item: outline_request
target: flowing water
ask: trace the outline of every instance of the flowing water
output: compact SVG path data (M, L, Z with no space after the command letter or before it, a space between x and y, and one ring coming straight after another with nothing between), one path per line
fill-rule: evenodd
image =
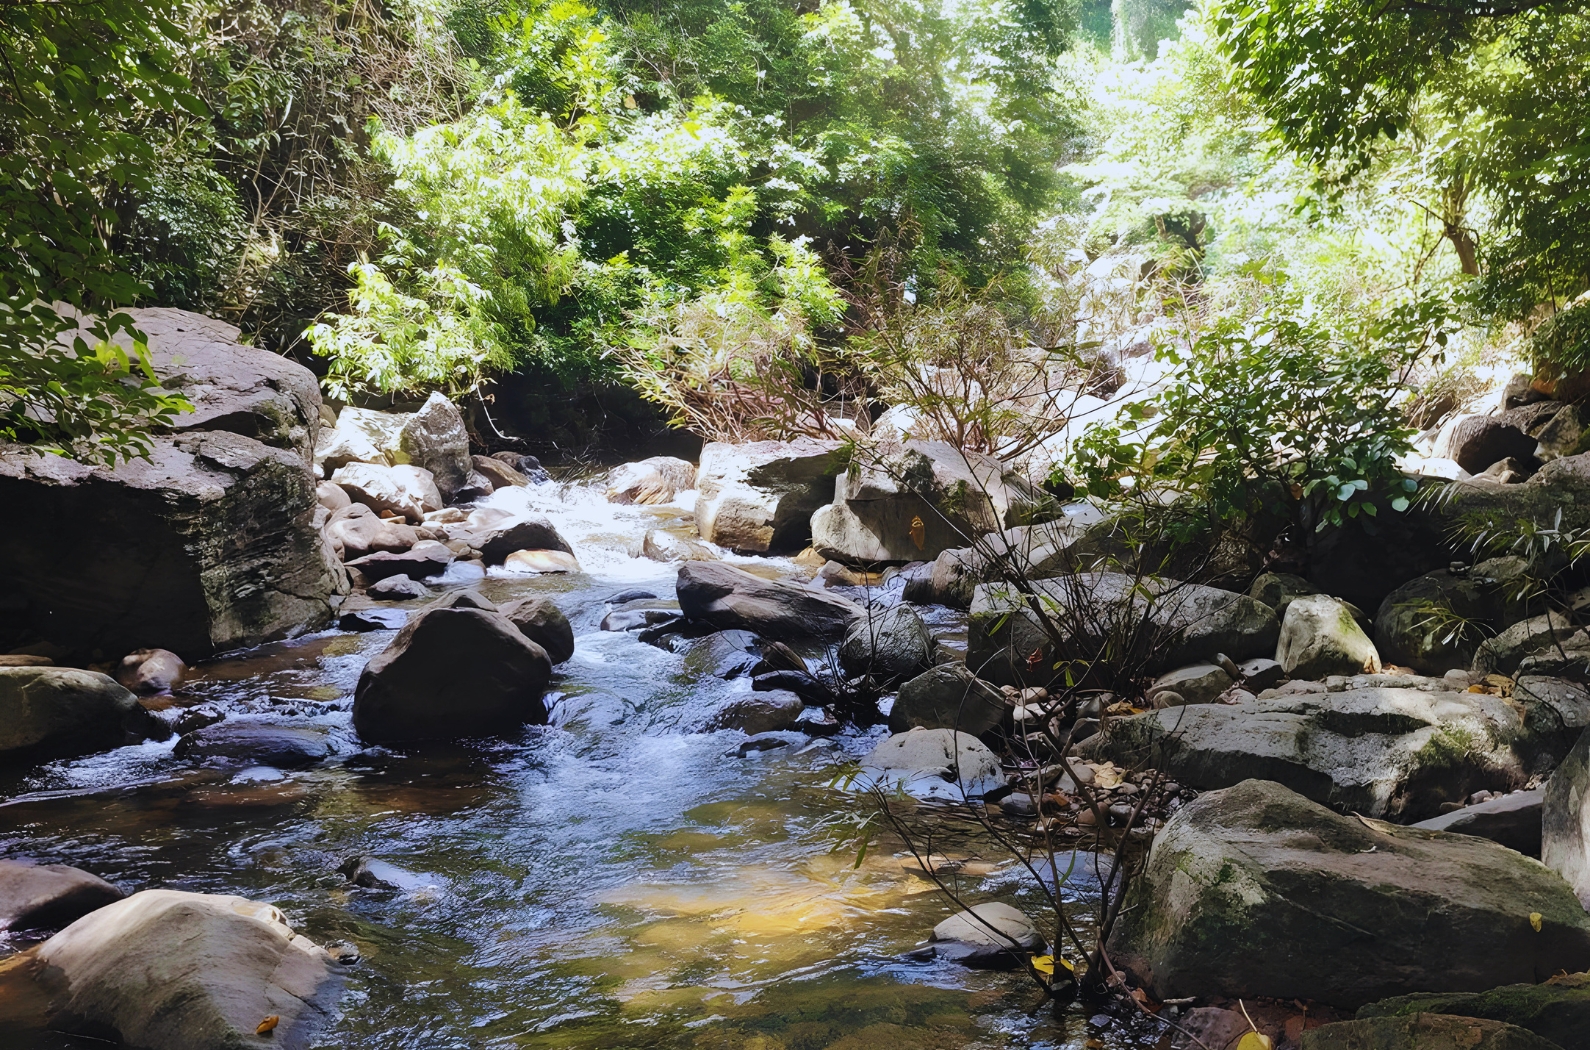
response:
M171 740L58 763L0 781L0 855L79 865L130 889L154 886L237 894L278 904L295 928L319 943L349 942L362 958L345 969L339 1019L317 1042L327 1048L439 1050L452 1047L705 1048L772 1050L1130 1046L1152 1042L1158 1034L1073 1007L1054 1013L1022 976L901 959L952 907L883 844L857 865L854 847L834 852L835 824L863 807L830 781L881 738L881 728L741 759L738 732L697 733L699 720L748 683L693 673L680 656L597 626L613 594L638 587L671 598L675 570L626 553L646 527L679 526L683 507L613 508L589 490L546 485L493 495L492 501L549 514L576 548L585 573L542 577L489 576L478 583L492 599L534 594L553 598L576 626L577 654L553 678L552 724L507 740L411 750L363 749L349 726L352 692L365 660L390 640L391 632L318 634L209 662L179 689L178 704L215 703L230 717L325 730L336 754L306 771L208 768L174 758ZM354 889L336 868L362 854L401 868L397 890ZM966 885L972 896L1040 907L1013 872L999 872ZM35 1031L1 1038L8 1050L44 1050L83 1044Z

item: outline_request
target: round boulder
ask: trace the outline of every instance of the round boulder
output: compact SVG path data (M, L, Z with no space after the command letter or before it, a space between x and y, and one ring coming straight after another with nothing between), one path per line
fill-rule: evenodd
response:
M64 927L88 913L122 899L125 895L119 888L85 871L64 865L36 865L0 858L0 929L32 930Z
M1378 673L1381 669L1381 660L1374 644L1358 624L1351 606L1329 595L1308 595L1294 598L1288 605L1282 624L1275 658L1287 675L1294 678L1320 680L1330 675L1352 675Z
M961 663L947 663L936 666L902 684L889 717L889 728L896 733L906 733L915 728L957 730L977 737L996 728L1009 717L1011 707L1000 689L979 679Z
M557 606L549 600L537 598L527 598L505 607L500 610L527 638L541 647L553 664L563 663L574 655L575 643L573 628L567 618Z
M915 796L956 800L981 796L1004 789L1006 784L997 756L975 736L949 729L917 729L894 735L883 741L863 759L858 784L887 790L900 786Z
M856 621L848 630L840 646L839 657L842 667L851 675L869 674L876 678L892 682L909 677L931 666L934 647L933 639L921 617L910 606L900 605L879 611L875 609Z
M141 706L133 694L105 674L71 668L45 667L0 667L0 765L11 759L81 755L148 738L163 739L170 736L169 729Z

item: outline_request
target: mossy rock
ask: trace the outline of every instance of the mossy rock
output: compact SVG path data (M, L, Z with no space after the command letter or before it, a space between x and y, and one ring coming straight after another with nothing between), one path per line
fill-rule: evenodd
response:
M1482 992L1447 994L1423 993L1396 997L1365 1006L1357 1012L1359 1018L1411 1015L1430 1012L1494 1020L1527 1029L1567 1050L1590 1050L1590 972L1557 976L1541 984L1520 984L1503 986Z

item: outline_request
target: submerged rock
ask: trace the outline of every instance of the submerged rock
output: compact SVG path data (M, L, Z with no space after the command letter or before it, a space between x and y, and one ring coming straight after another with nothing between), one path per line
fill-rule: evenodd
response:
M34 950L38 985L50 998L50 1028L59 1031L112 1039L126 1046L164 1050L217 1050L224 1047L278 1046L301 1049L328 1019L336 988L328 953L292 930L277 908L238 897L165 890L146 890L92 912ZM264 1018L278 1019L267 1038L256 1033Z
M292 769L315 765L331 754L325 733L310 729L235 720L226 720L186 734L179 740L174 752L177 757L198 761L234 765L256 765Z
M0 667L0 763L49 757L81 755L151 738L167 739L171 731L161 721L143 708L133 694L105 674L71 668L49 667Z
M688 562L680 567L677 583L678 600L686 618L722 629L742 629L776 640L796 638L836 638L843 635L862 613L861 607L844 598L785 581L768 580L732 566L714 562Z
M119 888L85 871L64 865L34 865L12 860L0 859L0 929L31 930L60 928L97 909L122 899L125 895Z
M803 699L791 692L779 690L754 693L728 702L718 709L706 722L704 728L708 731L731 729L753 735L793 729L804 708Z
M1255 780L1200 796L1180 810L1160 832L1110 939L1110 955L1157 999L1194 996L1305 998L1347 1008L1414 991L1475 991L1590 966L1590 918L1561 878L1537 862L1484 839L1409 829L1337 814L1278 784Z
M369 661L360 677L353 707L353 724L362 739L375 743L482 736L511 731L527 723L544 724L548 715L542 700L552 669L548 654L501 614L476 608L431 608L410 620L388 647Z
M181 680L186 668L180 657L168 650L162 649L140 649L124 657L117 669L116 677L119 683L132 692L145 695L167 693Z

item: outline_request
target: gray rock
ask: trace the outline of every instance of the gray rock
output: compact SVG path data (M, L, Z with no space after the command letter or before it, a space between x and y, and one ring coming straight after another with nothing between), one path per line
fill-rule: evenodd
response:
M174 752L177 757L202 762L231 765L258 765L292 769L313 765L327 758L331 753L324 733L320 731L254 722L227 720L185 735L179 740Z
M1089 504L1071 504L1060 508L1061 516L1050 522L1012 528L984 536L977 547L960 547L940 552L927 571L926 580L911 585L904 597L920 604L936 603L964 609L969 607L977 584L998 582L1002 575L1020 574L1030 579L1043 579L1080 570L1098 551L1114 524Z
M469 451L468 435L462 416L455 405L443 394L434 391L421 408L405 421L398 437L398 447L407 462L430 473L444 501L451 501L469 481L474 467Z
M509 732L527 723L544 724L548 715L542 699L552 671L548 654L499 613L467 608L432 608L411 619L387 648L369 661L359 679L353 707L353 724L362 739L376 744L428 739L453 739Z
M329 481L323 481L316 484L316 494L317 502L331 512L342 510L352 505L351 499L341 487Z
M964 451L947 442L908 440L891 448L856 449L850 469L836 478L833 503L816 511L811 520L813 547L825 557L848 564L902 563L937 557L942 551L965 546L973 539L1001 529L1031 523L1042 494L996 458Z
M1202 704L1214 702L1227 689L1234 684L1234 680L1226 670L1216 664L1204 663L1176 669L1165 673L1155 680L1144 695L1157 706L1167 707L1183 704Z
M480 455L473 455L472 460L474 472L486 478L490 483L493 490L510 487L527 487L530 480L511 465L498 459Z
M1522 675L1515 680L1512 699L1524 709L1526 730L1530 733L1545 759L1536 763L1537 771L1546 771L1556 766L1574 746L1585 729L1590 727L1590 689L1579 683L1551 677Z
M510 554L522 550L554 550L573 555L573 549L546 517L522 518L497 508L477 509L466 522L445 527L448 539L463 542L480 553L486 565L502 565Z
M761 661L758 640L754 634L744 630L723 630L695 638L680 638L670 647L683 656L684 670L695 676L711 675L726 680L749 676Z
M765 441L744 444L708 443L702 450L697 478L696 522L702 539L723 547L751 554L797 550L809 539L812 513L832 499L835 478L845 467L840 443L803 437L790 442Z
M442 508L443 500L430 472L411 465L387 466L365 463L350 463L334 471L331 481L343 488L352 501L367 506L378 515L385 513L397 515L413 524L422 521L426 513Z
M329 1021L336 987L329 954L289 927L279 909L238 897L165 890L146 890L94 911L34 950L42 967L37 984L50 998L51 1029L101 1038L112 1032L121 1045L169 1050L209 1050L275 1045L297 1049L308 1045L316 1030ZM255 1034L263 1018L279 1018L268 1042Z
M1279 627L1272 609L1248 597L1204 585L1100 571L1037 581L1032 585L1066 643L1058 653L1051 633L1042 628L1025 595L1005 584L978 585L969 616L968 664L983 677L1000 685L1049 685L1067 660L1094 660L1107 649L1130 655L1119 658L1153 672L1207 660L1219 652L1237 660L1274 653Z
M1303 577L1292 574L1271 572L1261 574L1255 579L1248 592L1249 596L1275 609L1278 619L1284 619L1286 609L1294 598L1318 594L1320 590Z
M1255 658L1242 662L1238 666L1245 688L1257 693L1276 686L1286 679L1286 674L1278 661L1265 658Z
M1379 672L1381 668L1380 656L1373 643L1358 624L1352 606L1328 595L1303 595L1289 601L1281 627L1275 658L1287 675L1294 678L1321 679L1331 675L1350 675Z
M123 658L117 670L116 677L119 683L132 692L144 695L167 693L180 682L187 669L180 657L168 650L155 648L136 650Z
M650 505L669 503L681 492L695 488L697 471L695 465L673 457L660 456L621 465L613 470L608 479L606 498L611 503Z
M1497 416L1472 415L1455 420L1444 427L1437 444L1436 453L1438 457L1452 459L1471 474L1478 474L1497 461L1510 457L1531 461L1537 443L1520 424L1522 420L1505 413ZM1535 406L1521 411L1530 412Z
M1556 459L1586 451L1581 445L1589 419L1585 408L1577 404L1568 404L1552 415L1550 421L1536 429L1534 435L1538 443L1534 451L1534 458L1544 463Z
M753 735L793 729L804 707L803 700L792 692L777 690L755 693L729 701L714 712L705 725L706 731L737 730Z
M750 755L804 745L810 738L806 733L789 730L776 730L751 735L736 748L736 754L742 758Z
M164 739L170 736L169 729L141 706L133 694L105 674L70 668L52 667L0 667L0 763L48 757L81 755L151 738Z
M548 599L527 598L501 608L501 613L515 625L526 638L540 646L547 654L553 664L559 664L571 659L575 651L575 640L572 625L559 608Z
M918 797L963 800L1003 790L1006 786L997 756L974 736L948 729L916 729L888 737L862 760L857 786L874 786L886 791L902 786L909 793Z
M386 466L396 463L398 437L408 417L404 414L354 408L350 406L342 409L333 427L323 427L314 448L314 464L330 473L350 463L360 462Z
M662 530L653 529L645 532L641 546L641 556L657 562L702 561L717 560L718 555L705 544L676 536Z
M839 638L862 613L860 606L843 598L789 582L769 580L719 562L687 562L680 567L676 588L680 607L688 619L721 629L743 629L777 641L798 638Z
M117 887L85 871L64 865L34 865L12 860L0 859L0 929L30 930L63 928L86 914L123 898L125 894Z
M900 605L884 609L871 609L853 623L845 635L839 650L839 660L846 673L852 676L868 674L883 682L894 682L916 674L933 664L934 639L919 615L908 606Z
M338 872L346 877L351 884L361 888L388 891L411 892L435 885L437 880L410 872L378 858L366 856L357 856L349 859L339 866Z
M932 940L958 942L989 947L1022 954L1040 953L1048 943L1025 913L1000 901L979 904L948 917L935 926L932 933Z
M1541 856L1543 789L1531 789L1502 795L1411 825L1416 828L1477 836L1497 842L1527 856Z
M366 592L370 597L385 601L401 601L425 598L430 594L429 588L405 574L398 574L381 579L371 585Z
M1523 713L1498 696L1449 689L1366 687L1246 700L1232 705L1203 705L1152 711L1110 720L1106 731L1086 745L1090 753L1128 765L1153 752L1159 769L1175 781L1202 791L1223 788L1254 778L1277 781L1319 803L1376 817L1415 820L1436 815L1442 803L1460 800L1479 790L1508 791L1524 784L1542 742L1527 730Z
M1512 675L1526 656L1543 650L1562 649L1562 654L1548 654L1548 659L1555 655L1565 655L1568 640L1574 635L1575 629L1568 617L1556 612L1549 612L1516 623L1481 643L1476 650L1470 668L1477 675L1493 674Z
M1383 601L1375 618L1374 643L1383 661L1430 674L1440 674L1451 669L1468 669L1485 634L1493 628L1500 614L1495 588L1473 574L1457 577L1443 571L1423 575L1393 590ZM1458 630L1456 617L1469 623Z
M1529 1030L1563 1050L1590 1050L1590 974L1558 974L1540 984L1530 983L1504 986L1477 993L1418 993L1386 999L1358 1010L1359 1018L1440 1014L1503 1022Z
M1302 1032L1298 1044L1299 1050L1566 1050L1524 1028L1496 1021L1446 1015L1436 1012L1422 1012L1411 1016L1363 1018L1324 1025Z
M1484 839L1408 829L1334 813L1277 784L1255 780L1201 796L1182 808L1160 832L1109 941L1111 957L1157 999L1193 996L1304 998L1348 1008L1415 991L1474 991L1590 966L1590 918L1561 878L1537 862ZM1538 934L1530 926L1535 913L1541 925Z
M1590 804L1590 732L1585 732L1554 772L1546 785L1543 798L1541 859L1547 866L1560 873L1586 907L1590 907Z
M383 519L366 505L355 503L331 514L324 527L324 534L339 558L353 560L371 553L407 551L420 541L418 531L400 519Z
M618 632L636 630L651 625L680 619L682 615L678 602L673 600L653 599L635 599L621 604L609 611L600 622L599 630Z
M382 580L392 576L404 575L410 578L427 578L441 575L454 560L454 555L446 545L434 540L420 540L407 550L400 552L375 552L347 562L348 568L357 568L369 580Z
M915 728L957 730L977 737L998 727L1008 719L1012 708L1001 690L975 677L963 664L953 662L938 665L902 684L889 716L889 726L892 733L905 733Z

